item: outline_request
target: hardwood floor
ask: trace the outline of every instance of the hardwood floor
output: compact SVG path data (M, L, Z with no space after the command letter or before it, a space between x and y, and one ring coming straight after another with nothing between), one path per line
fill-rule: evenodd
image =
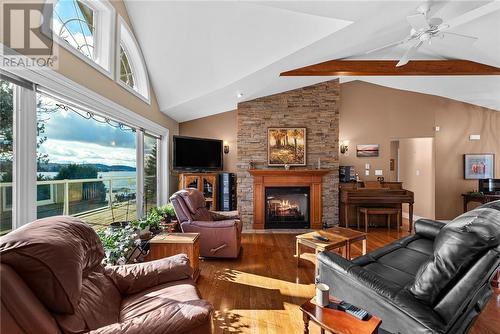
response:
M301 261L301 266L297 268L294 257L295 249L295 234L242 234L243 252L238 260L205 260L200 263L201 273L198 284L202 296L213 304L215 309L214 321L215 333L302 333L303 329L302 316L298 306L314 295L313 275L314 271L314 264L306 259L313 259L312 253ZM474 325L471 334L487 334L500 333L500 295L498 289ZM396 230L389 232L384 228L375 228L369 230L368 241L368 252L396 239ZM352 248L352 256L361 255L361 242ZM315 334L319 333L319 328L311 322L310 333ZM401 235L408 235L406 231Z

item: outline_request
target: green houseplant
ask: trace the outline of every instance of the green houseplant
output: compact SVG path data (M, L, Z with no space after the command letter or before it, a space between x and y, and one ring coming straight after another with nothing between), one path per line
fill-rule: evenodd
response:
M117 265L126 264L127 260L136 247L140 242L135 230L132 226L129 225L122 228L112 228L110 227L96 232L97 233L102 243L105 253L105 257L103 260L103 265Z
M163 215L167 223L171 221L172 219L176 219L176 216L174 208L172 203L171 202L157 209L159 213Z

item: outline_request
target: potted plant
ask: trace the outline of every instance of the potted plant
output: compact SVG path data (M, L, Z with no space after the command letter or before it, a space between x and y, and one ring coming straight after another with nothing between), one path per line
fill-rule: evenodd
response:
M159 208L158 207L159 212L163 215L164 218L161 224L166 231L171 232L178 232L178 224L177 219L174 208L172 203L171 202Z
M136 250L136 247L140 242L135 230L132 226L128 225L121 228L107 228L96 232L97 233L102 243L105 253L105 257L102 262L106 265L116 265L125 264L131 260L134 256L133 252Z
M146 219L146 222L149 227L149 229L153 234L157 234L160 233L160 224L163 220L163 216L161 212L155 207L153 207L149 212Z
M170 223L177 218L175 212L174 208L172 203L171 202L157 209L163 215L165 224L166 223Z

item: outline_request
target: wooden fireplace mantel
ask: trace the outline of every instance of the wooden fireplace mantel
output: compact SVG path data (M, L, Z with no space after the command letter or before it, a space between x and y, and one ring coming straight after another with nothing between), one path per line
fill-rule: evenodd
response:
M332 171L328 169L293 169L289 170L279 169L252 169L248 172L253 176L253 190L254 194L253 209L254 216L253 229L265 229L265 187L287 186L310 187L310 224L312 229L321 229L322 225L322 177Z

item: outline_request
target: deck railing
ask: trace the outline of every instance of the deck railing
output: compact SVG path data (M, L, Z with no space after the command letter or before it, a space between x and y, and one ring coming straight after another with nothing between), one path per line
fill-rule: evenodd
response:
M136 176L113 176L109 177L86 179L73 179L37 181L37 217L42 218L57 215L71 215L79 217L93 224L108 225L114 221L136 219ZM0 182L0 234L4 233L10 229L12 217L12 182ZM144 190L145 197L143 203L145 212L152 206L156 206L156 186L153 192ZM155 180L155 176L145 176L146 188L149 180Z
M91 211L99 210L107 207L111 208L114 203L135 199L136 189L136 179L134 175L133 177L109 177L86 179L73 179L37 181L37 207L47 207L52 206L55 211L59 206L63 210L59 214L70 215L78 215L85 214ZM1 211L6 213L12 209L12 182L0 183ZM88 208L88 210L85 210L85 201L93 203ZM76 208L71 208L71 204L81 204Z

